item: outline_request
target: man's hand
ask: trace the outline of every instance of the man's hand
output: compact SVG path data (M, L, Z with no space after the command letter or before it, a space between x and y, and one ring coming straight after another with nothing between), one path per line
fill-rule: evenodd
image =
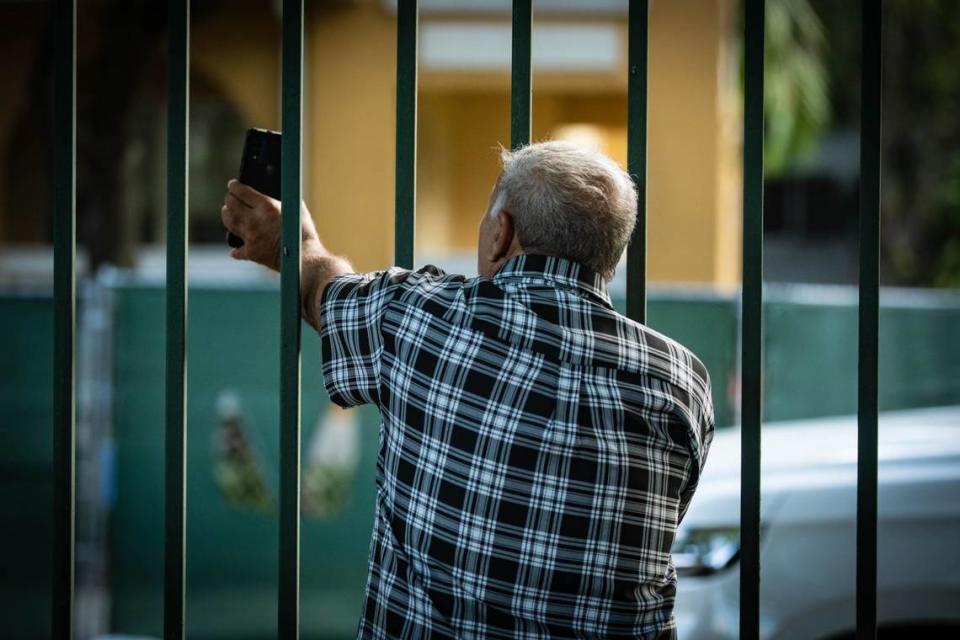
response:
M235 180L230 180L221 213L224 226L244 241L244 245L230 251L231 257L240 260L251 260L279 272L280 265L281 227L280 223L281 213L280 202L265 195L254 189ZM332 278L354 271L349 262L329 253L320 241L311 216L306 206L301 204L301 292L302 316L314 329L320 330L319 305L322 292Z
M280 269L280 244L281 240L280 223L281 210L280 202L234 179L229 181L227 185L228 189L221 212L223 222L227 229L244 241L243 246L230 250L230 256L237 259L254 261L276 271ZM312 219L304 204L301 209L302 243L302 254L307 255L323 251Z

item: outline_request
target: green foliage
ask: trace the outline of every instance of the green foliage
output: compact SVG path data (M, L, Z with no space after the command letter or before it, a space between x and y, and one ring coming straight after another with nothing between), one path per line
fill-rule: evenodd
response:
M775 175L785 171L811 151L816 141L829 124L831 112L827 69L825 63L827 44L823 22L808 0L771 0L766 5L765 82L765 168L768 175Z
M885 0L883 42L882 273L884 285L960 287L960 72L960 3L956 0ZM766 10L765 115L766 119L765 162L768 177L789 171L800 163L828 128L855 130L859 127L860 93L860 13L858 4L828 0L768 0ZM855 216L857 212L836 212L836 216Z
M934 274L934 285L940 287L960 288L960 151L953 154L951 166L943 182L938 201L939 216L945 229L943 237L944 243Z
M957 64L960 59L960 3L955 0L889 0L885 4L883 138L883 256L887 280L897 285L955 287L960 286L960 117L960 75Z

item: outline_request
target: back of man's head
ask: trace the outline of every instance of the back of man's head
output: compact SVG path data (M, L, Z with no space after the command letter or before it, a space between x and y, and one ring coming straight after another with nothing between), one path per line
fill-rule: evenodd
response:
M636 222L637 198L633 180L614 161L599 152L567 142L552 141L532 144L513 151L501 150L502 171L496 186L490 215L505 209L513 216L518 240L526 252L548 254L573 260L597 272L609 280L628 242Z

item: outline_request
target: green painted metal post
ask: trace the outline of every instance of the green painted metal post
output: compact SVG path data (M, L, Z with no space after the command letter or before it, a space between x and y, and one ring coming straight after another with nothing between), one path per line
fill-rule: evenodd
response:
M301 163L303 60L303 0L284 0L282 34L282 124L283 130L281 156L281 310L280 417L280 516L278 610L278 635L282 640L295 639L299 634L300 510L300 419L301 415L300 392L301 375L300 362L301 335L300 296L302 168Z
M759 589L760 573L759 550L760 524L760 470L762 403L762 354L763 206L764 72L764 0L745 0L744 94L743 219L742 324L741 357L741 548L740 571L740 638L746 640L759 638Z
M629 5L628 32L628 146L627 155L628 171L637 187L637 220L627 253L627 316L640 323L646 322L646 188L648 36L649 0L631 0Z
M53 510L52 638L73 640L75 529L75 345L76 289L75 281L76 91L76 0L53 0L53 156L52 160L54 195L54 376L53 397Z
M186 444L186 372L188 204L189 48L190 0L169 0L168 6L167 136L166 321L165 419L166 423L165 464L165 521L164 636L165 640L181 640L184 636L185 586L186 475L185 470Z
M862 52L859 243L859 347L858 370L858 445L856 615L858 640L875 639L877 632L877 516L878 433L878 359L881 161L882 7L880 0L862 0Z
M532 27L532 0L513 0L512 15L511 99L511 148L516 149L530 142L531 136L531 110L532 88L531 57Z
M399 0L397 19L397 69L396 120L395 249L395 265L412 270L414 263L416 168L417 91L418 0Z

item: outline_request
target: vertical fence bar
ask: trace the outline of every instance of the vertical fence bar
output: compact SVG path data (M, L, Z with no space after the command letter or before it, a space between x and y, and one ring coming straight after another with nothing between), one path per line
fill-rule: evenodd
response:
M76 105L76 0L53 0L53 52L54 58L53 107L54 265L54 364L53 410L53 509L52 638L73 639L75 524L75 328L76 303L75 268Z
M531 134L531 109L532 87L531 60L532 25L532 0L513 0L512 13L511 106L511 148L516 149L530 142Z
M743 221L742 322L741 445L741 526L740 595L740 639L759 638L759 602L760 472L762 403L762 350L763 208L764 68L764 0L745 0L744 92Z
M186 367L188 207L189 55L189 0L168 0L167 134L166 319L166 360L165 383L166 406L165 483L165 526L164 639L179 640L184 637L185 583L186 480L185 475L186 437Z
M880 223L882 48L882 3L878 0L862 0L862 51L859 248L858 444L856 618L858 640L876 639L877 628L877 521L878 425L878 358Z
M647 141L647 88L649 0L630 0L628 25L628 147L627 154L628 172L633 179L637 189L637 221L627 252L627 316L640 323L646 322L646 163Z
M409 269L413 268L414 257L416 167L417 89L418 0L399 0L397 19L397 68L396 123L395 248L395 265Z
M303 64L303 0L284 0L282 26L282 124L283 130L281 156L281 341L280 384L280 518L278 610L278 637L285 640L297 638L299 633L300 509L300 341L301 335L300 298L302 173L301 162Z

